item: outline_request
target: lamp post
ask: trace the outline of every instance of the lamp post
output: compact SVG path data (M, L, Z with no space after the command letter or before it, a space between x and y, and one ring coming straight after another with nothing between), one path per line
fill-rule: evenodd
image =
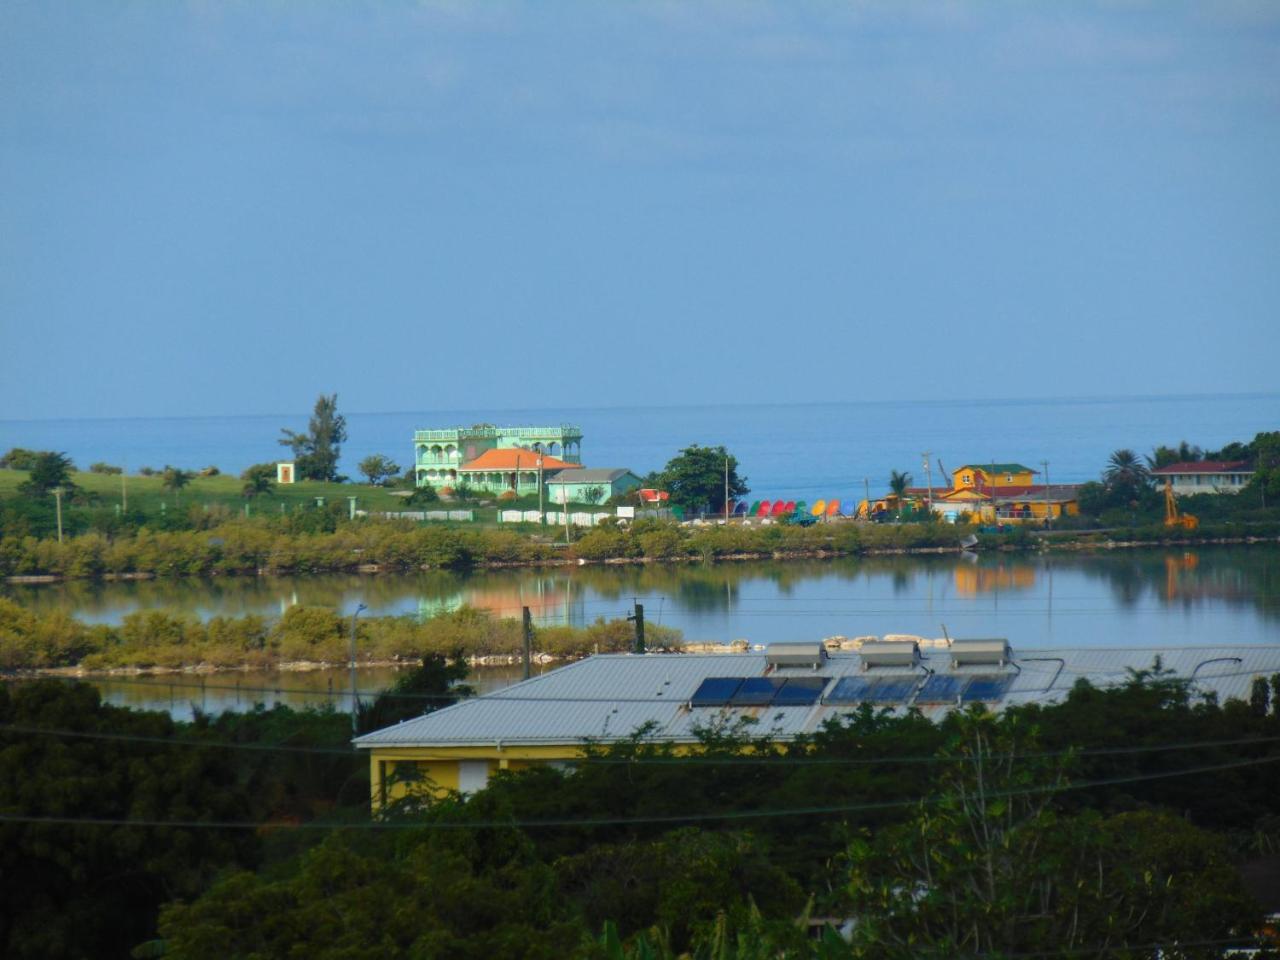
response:
M368 608L359 602L351 618L350 637L350 683L352 722L352 729L353 735L358 733L357 667L357 619L360 613Z
M57 537L60 545L63 541L62 506L62 497L65 491L62 487L54 487L51 491L55 497L56 508Z
M537 481L539 509L539 524L545 524L544 505L543 470L543 460L540 452L536 459L537 475Z

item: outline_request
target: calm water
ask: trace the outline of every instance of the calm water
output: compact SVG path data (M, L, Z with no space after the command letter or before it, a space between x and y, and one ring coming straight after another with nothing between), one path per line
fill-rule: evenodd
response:
M1008 637L1017 649L1053 646L1175 646L1210 642L1269 643L1280 642L1280 547L1256 546L1175 550L1122 550L1085 554L898 557L832 561L498 571L460 575L441 573L399 576L329 576L273 579L5 586L0 592L38 610L64 609L88 621L116 623L134 609L163 608L202 617L256 613L275 617L293 603L333 606L349 612L363 602L372 614L424 617L470 604L499 616L519 616L521 606L530 606L537 624L578 624L626 615L636 599L645 604L647 620L681 629L688 641L748 640L754 643L891 633ZM349 678L345 670L302 674L221 675L206 679L204 688L168 690L168 680L101 684L117 702L183 709L195 696L208 709L248 707L257 699L295 703L335 700L342 707ZM488 687L518 679L519 667L486 671L481 684ZM365 671L360 689L378 689L389 680L390 672Z
M412 462L412 432L416 428L490 422L509 424L574 422L584 430L583 459L588 466L626 466L641 474L659 467L687 444L724 444L735 453L756 497L806 499L861 496L865 477L875 491L884 489L891 469L907 470L923 485L922 451L932 451L933 481L938 482L939 462L952 469L966 462L1019 461L1036 469L1047 459L1051 481L1076 482L1096 478L1110 452L1123 446L1146 452L1159 443L1193 442L1210 448L1280 427L1280 394L1145 398L1085 398L1039 401L970 400L964 394L968 380L957 378L956 400L944 402L913 402L906 387L903 400L832 404L590 409L469 410L347 414L349 439L343 450L342 470L354 478L358 461L370 453L385 453L405 466ZM287 452L276 443L281 427L305 429L307 413L246 417L175 418L23 421L0 420L0 450L18 446L66 451L81 467L98 460L137 467L170 464L192 469L211 464L235 473L252 463L278 459Z

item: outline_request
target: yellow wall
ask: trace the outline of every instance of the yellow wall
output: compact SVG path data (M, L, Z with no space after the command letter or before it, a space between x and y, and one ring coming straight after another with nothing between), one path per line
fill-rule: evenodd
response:
M371 801L374 808L416 793L438 797L460 788L460 761L485 761L490 777L499 770L524 768L541 763L575 760L582 755L581 744L568 744L528 747L429 747L375 748L370 751ZM404 776L411 771L412 780Z
M976 466L970 466L953 471L953 489L958 490L974 488L986 489L993 484L987 470ZM997 489L1003 486L1028 486L1035 483L1033 471L1027 470L1010 474L998 473L994 475L994 485Z

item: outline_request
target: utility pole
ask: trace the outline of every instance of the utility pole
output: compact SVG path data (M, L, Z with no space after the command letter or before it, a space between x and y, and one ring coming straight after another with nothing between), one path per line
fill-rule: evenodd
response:
M59 487L55 487L51 491L55 497L56 507L57 537L60 545L63 541L62 504L62 497L65 489Z
M927 494L926 503L930 519L932 519L932 495L931 472L931 451L924 451L922 456L927 479Z
M642 604L634 601L634 614L626 619L635 623L635 647L634 652L638 654L642 654L646 652L645 641L645 632L644 609Z
M127 466L122 465L121 476L122 504L122 512L127 512Z
M870 520L871 516L871 510L869 488L869 478L864 477L864 485L865 497L864 501L865 515L864 519Z
M729 519L729 457L726 451L724 466L724 514L726 526Z
M1042 459L1041 464L1044 469L1045 490L1044 494L1045 512L1045 523L1047 526L1051 518L1050 513L1049 467L1049 462Z
M530 607L523 605L522 611L523 645L523 679L528 681L531 677L531 660L533 629Z
M565 532L565 540L567 546L570 542L570 527L568 507L568 485L562 481L561 488L561 503L563 515Z
M350 688L352 719L352 729L353 735L358 733L357 667L357 619L360 613L368 608L361 602L356 608L351 618L350 637Z
M543 482L543 460L540 452L536 459L537 475L537 481L539 509L539 524L545 524Z

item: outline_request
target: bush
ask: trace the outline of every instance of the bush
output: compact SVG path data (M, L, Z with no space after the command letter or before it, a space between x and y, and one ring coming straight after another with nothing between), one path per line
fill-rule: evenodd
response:
M91 464L89 468L90 473L109 475L119 475L123 472L121 467L109 464L100 461Z

